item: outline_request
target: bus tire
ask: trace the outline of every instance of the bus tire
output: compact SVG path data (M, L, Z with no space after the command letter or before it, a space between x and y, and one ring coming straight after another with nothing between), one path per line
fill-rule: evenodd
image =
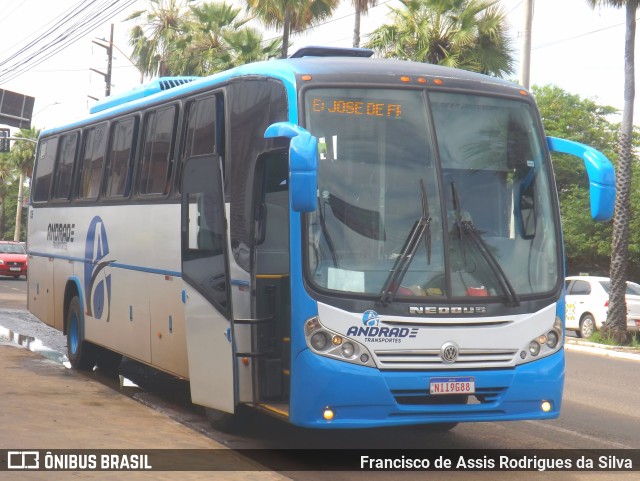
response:
M71 300L68 307L67 312L66 326L67 330L67 346L69 362L74 369L81 370L92 370L96 363L97 359L97 351L96 347L84 339L84 318L80 303L78 296L74 296Z

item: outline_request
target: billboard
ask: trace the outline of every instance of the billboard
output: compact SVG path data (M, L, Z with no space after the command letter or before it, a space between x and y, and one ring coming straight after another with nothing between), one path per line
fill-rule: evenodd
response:
M6 125L18 128L31 128L31 120L35 99L36 98L5 90L0 89L0 125Z

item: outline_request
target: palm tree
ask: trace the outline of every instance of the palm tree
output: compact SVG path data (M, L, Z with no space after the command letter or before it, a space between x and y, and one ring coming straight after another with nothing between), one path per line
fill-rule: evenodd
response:
M21 224L23 203L25 177L31 177L33 169L35 157L35 146L40 130L35 128L22 128L14 135L18 139L30 139L28 140L16 140L11 149L9 158L12 165L19 173L18 196L18 200L16 212L16 222L14 236L14 241L20 241Z
M631 216L630 197L633 154L632 145L634 100L635 100L635 80L634 51L636 24L636 15L639 5L639 0L586 0L592 9L598 6L611 6L617 8L625 7L626 15L625 46L624 55L625 62L624 71L624 102L623 113L618 142L618 152L619 156L616 177L616 196L613 228L612 251L610 270L611 285L607 319L604 329L604 334L621 343L629 343L631 335L626 331L627 316L626 293L627 265L629 249L629 231Z
M184 0L150 0L150 5L148 9L135 12L128 16L127 20L139 19L144 16L146 23L145 27L135 26L130 33L129 43L134 48L131 57L142 74L150 77L161 76L166 76L170 74L167 64L168 58L177 41L183 34L183 21L187 8Z
M6 211L5 199L9 193L9 187L15 175L15 170L12 165L7 154L0 154L0 241L4 238Z
M292 33L299 32L316 24L330 17L339 4L341 0L246 0L247 9L255 14L267 28L283 29L281 58L288 57L289 38Z
M513 50L507 32L506 15L502 9L499 0L400 0L403 6L391 9L394 16L392 24L385 24L370 34L369 42L365 46L373 49L381 56L449 66L501 77L513 73Z
M353 47L356 48L360 47L361 16L361 15L369 13L368 12L369 7L375 7L377 4L377 0L351 0L355 8L354 34L353 41Z
M187 7L186 1L168 0L151 0L151 8L148 13L141 11L133 13L128 19L144 18L148 24L135 26L130 33L130 44L134 47L132 57L143 74L149 76L186 75L206 75L246 63L270 58L278 56L280 49L280 40L264 42L261 33L245 24L251 19L238 17L242 10L226 3L211 2Z
M245 25L251 18L239 18L241 9L225 3L217 3L213 2L191 7L191 18L185 22L184 36L177 42L174 51L180 54L170 54L167 61L173 74L186 75L206 75L247 63L277 57L280 50L280 39L269 41L264 45L262 34L257 30Z

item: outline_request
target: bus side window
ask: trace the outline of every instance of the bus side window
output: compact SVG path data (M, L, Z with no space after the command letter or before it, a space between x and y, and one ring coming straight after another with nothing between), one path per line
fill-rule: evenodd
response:
M55 170L52 199L68 200L70 197L73 173L77 150L78 136L78 131L62 136L60 140L60 148L59 148Z
M288 156L284 153L268 154L262 161L262 168L257 169L259 174L262 170L262 175L256 176L256 181L262 184L258 189L256 212L257 274L285 274L289 272L289 215Z
M107 140L107 123L85 130L83 137L83 148L80 167L80 182L78 194L78 198L95 200L98 196L102 179L103 166L104 162Z
M212 301L225 313L229 307L227 296L229 291L225 256L226 226L224 214L224 202L222 196L222 185L220 179L220 160L217 155L193 157L185 164L183 183L182 221L183 250L183 273L186 280L206 297Z
M59 140L57 136L41 142L39 146L37 168L35 175L32 198L34 202L46 202L48 199L52 181L55 157Z
M110 198L117 197L128 197L131 185L131 171L134 148L133 143L137 126L137 118L132 117L115 122L112 127L112 131L108 155L107 166L105 195Z
M224 157L224 152L223 145L219 145L219 142L222 137L222 115L224 111L222 104L222 96L215 94L209 96L189 101L186 106L184 119L182 149L179 157L183 163L192 156L216 154Z
M142 149L139 185L139 193L143 195L162 194L167 194L170 189L173 170L172 160L173 156L173 141L175 129L176 111L175 105L148 113L145 117L144 134L144 141Z

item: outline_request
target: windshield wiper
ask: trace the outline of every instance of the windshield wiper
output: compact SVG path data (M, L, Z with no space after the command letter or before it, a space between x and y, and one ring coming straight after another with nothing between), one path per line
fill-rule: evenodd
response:
M468 238L483 258L490 269L506 297L509 304L513 306L519 306L520 302L519 298L506 274L482 237L479 231L471 220L463 220L461 212L460 204L455 183L451 181L451 187L452 197L455 214L455 218L463 248L464 250L464 241Z
M431 264L431 234L430 227L431 219L429 211L428 201L423 179L420 180L422 216L415 222L386 280L380 295L380 302L384 305L393 302L394 298L418 248L421 239L424 238L428 264Z

